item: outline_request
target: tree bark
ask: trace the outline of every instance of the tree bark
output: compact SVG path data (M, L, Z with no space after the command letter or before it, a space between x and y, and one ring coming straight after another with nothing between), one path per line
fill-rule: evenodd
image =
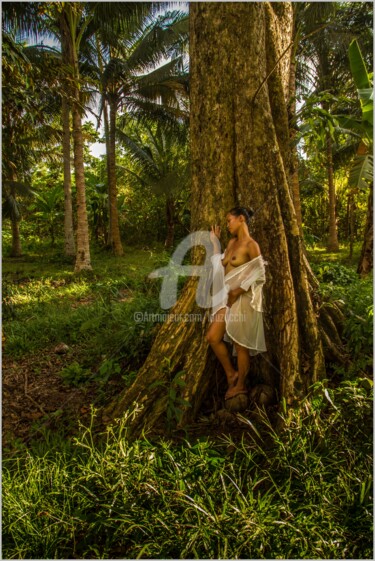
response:
M116 161L116 128L117 100L112 98L109 103L110 112L109 121L109 138L107 158L108 158L108 177L109 199L109 225L110 223L109 236L110 244L112 248L114 255L119 256L124 255L121 239L119 224L119 219L117 203Z
M326 143L327 171L328 178L329 200L329 230L327 247L328 251L337 252L339 251L339 246L337 230L336 215L336 194L335 189L333 169L332 146L332 141L331 136L327 132Z
M368 201L366 222L364 234L364 239L362 247L361 254L358 266L357 273L363 277L370 273L373 268L373 243L374 239L373 234L373 183L371 183L369 192Z
M226 3L201 2L190 4L191 110L191 156L192 178L191 203L191 231L208 230L211 224L220 224L224 233L222 242L226 243L225 222L227 211L236 203L256 209L251 233L259 243L267 265L267 281L265 285L265 327L268 352L253 359L249 376L250 381L256 372L273 383L279 398L283 398L290 405L305 395L310 384L325 374L322 340L317 319L318 310L310 297L309 271L288 183L290 152L288 117L290 58L288 47L292 39L293 21L291 4L262 2ZM221 370L205 339L209 319L195 302L196 278L189 278L171 314L201 313L201 321L180 322L169 319L161 326L149 355L132 386L121 394L104 412L105 419L119 417L135 403L141 407L132 417L130 426L134 434L161 423L174 395L169 391L178 372L184 385L177 395L190 403L183 407L179 420L181 426L195 418L203 401L223 378ZM204 249L198 245L192 252L192 263L199 265L204 261ZM224 383L219 394L225 394Z
M71 187L71 159L70 136L70 111L67 99L63 95L62 100L62 117L63 139L62 148L63 146L64 189L64 253L68 256L75 256L75 245L73 223L72 192Z

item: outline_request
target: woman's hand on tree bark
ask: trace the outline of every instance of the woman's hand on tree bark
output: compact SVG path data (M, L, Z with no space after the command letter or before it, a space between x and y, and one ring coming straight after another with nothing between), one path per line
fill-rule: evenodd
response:
M220 226L216 225L212 225L211 228L210 235L210 239L213 244L216 244L218 240L220 237L221 231Z

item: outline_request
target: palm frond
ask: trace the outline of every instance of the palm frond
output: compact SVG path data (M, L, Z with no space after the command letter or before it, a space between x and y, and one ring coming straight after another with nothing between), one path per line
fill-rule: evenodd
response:
M42 35L48 32L42 15L44 2L2 2L1 13L2 11L2 28L7 31L14 31L15 33L22 34L26 36L32 36L38 38Z
M102 78L104 88L106 88L110 82L115 82L121 80L121 82L127 84L131 82L131 75L127 61L119 58L111 58L104 70Z
M157 176L158 172L157 168L153 159L149 151L144 148L140 146L130 138L127 134L120 130L117 130L117 138L126 149L132 160L140 165L148 174L153 176Z
M187 24L182 24L183 20L187 21L187 17L185 13L181 12L172 12L161 17L156 21L140 36L133 49L128 59L129 67L135 70L141 71L153 66L158 65L164 58L168 58L171 49L175 50L182 33L181 28L185 25L187 29ZM180 29L178 26L177 23L181 23ZM186 31L186 38L188 35L188 31Z
M19 206L16 199L9 193L5 198L2 204L2 214L3 218L8 218L14 221L19 221L21 216L20 213Z
M7 180L6 180L4 181L3 182L3 187L6 189L11 191L11 193L18 194L19 196L28 197L33 195L30 185L23 182Z
M348 182L348 186L354 188L358 188L361 190L367 190L369 185L373 180L373 156L369 154L365 155L357 155L354 160L351 168L349 174Z
M126 108L131 115L137 118L140 123L155 122L159 122L167 128L176 129L180 124L189 122L189 113L179 107L165 107L158 103L135 96L128 96Z
M95 33L99 33L101 38L104 43L113 47L118 47L122 40L140 26L146 17L154 13L155 9L154 5L149 2L90 2L88 8L92 18L83 35L83 43L89 40Z
M138 77L137 80L138 87L140 87L151 84L155 84L162 83L172 78L178 78L176 77L186 78L187 74L182 72L184 72L184 61L182 56L178 56L180 57L175 58L156 69Z

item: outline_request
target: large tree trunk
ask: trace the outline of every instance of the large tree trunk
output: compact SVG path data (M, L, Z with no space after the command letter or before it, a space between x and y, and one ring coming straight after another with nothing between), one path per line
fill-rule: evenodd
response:
M329 200L329 227L328 240L327 247L328 251L336 252L339 251L339 247L337 230L336 215L336 194L335 189L333 169L332 146L332 141L331 136L327 132L326 143L327 171L328 178Z
M118 256L122 256L124 252L122 247L119 224L119 219L117 203L116 161L116 125L117 103L116 99L112 99L109 104L110 108L109 129L109 139L107 156L108 160L108 178L109 200L109 223L110 227L109 232L109 239L114 255Z
M70 136L70 113L69 104L66 98L63 95L62 100L62 117L63 139L62 145L63 149L64 184L64 253L68 256L75 256L75 245L73 223L72 192L71 189L71 159Z
M249 376L250 381L255 371L268 381L272 381L279 397L291 404L306 394L309 385L325 374L322 340L316 312L310 294L309 280L314 281L305 258L299 229L288 184L290 149L287 104L289 99L290 45L292 37L292 7L290 3L247 2L239 3L201 3L190 4L191 38L190 46L191 66L191 163L192 167L191 218L191 231L208 230L211 224L218 223L224 232L226 214L235 203L255 208L252 231L268 264L265 291L265 323L268 352L253 360ZM172 399L176 402L175 394L189 402L190 407L181 406L180 424L187 423L196 416L204 399L210 396L215 386L215 374L221 370L205 338L208 323L207 314L195 302L196 278L189 278L171 314L202 313L202 321L174 321L173 317L161 326L149 355L132 386L105 410L104 419L119 417L136 402L141 408L132 416L131 427L136 435L143 429L162 423ZM193 263L200 265L205 257L203 247L196 247L192 253ZM180 376L184 385L181 390L173 377L182 371ZM227 389L222 385L221 396Z
M361 276L366 276L373 268L373 183L371 183L369 192L366 222L364 234L364 242L363 242L361 254L357 271Z

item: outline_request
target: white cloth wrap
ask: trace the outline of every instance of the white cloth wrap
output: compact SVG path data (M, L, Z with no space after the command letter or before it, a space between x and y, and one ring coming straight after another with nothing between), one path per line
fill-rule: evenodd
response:
M242 265L234 268L224 276L224 267L221 261L225 253L212 255L211 260L213 267L212 299L211 322L215 313L221 309L225 308L225 314L226 332L223 339L231 343L235 342L249 349L250 356L266 351L263 322L262 290L265 279L265 263L261 255ZM246 292L240 295L231 307L227 307L228 292L239 287L243 288ZM235 346L232 353L236 355Z

